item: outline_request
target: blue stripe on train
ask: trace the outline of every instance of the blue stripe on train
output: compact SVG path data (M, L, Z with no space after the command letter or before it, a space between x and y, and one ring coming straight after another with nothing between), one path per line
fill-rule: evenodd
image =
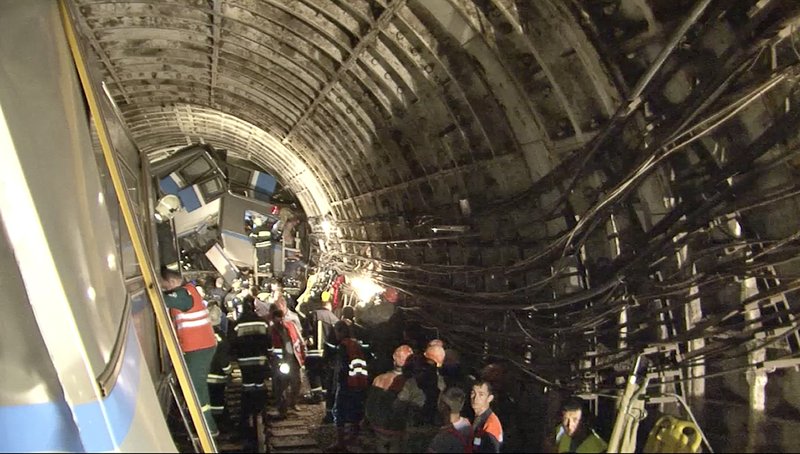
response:
M100 403L96 401L78 405L75 410L79 426L83 429L79 438L73 419L64 401L28 405L0 407L0 451L6 452L15 451L27 452L34 451L84 451L93 452L114 450L114 444L121 445L129 433L135 412L140 376L140 349L134 327L129 324L122 368L116 383L110 395L103 400L113 434L109 434L103 419Z
M7 452L52 451L65 452L84 452L69 409L64 401L38 404L0 407L0 451Z

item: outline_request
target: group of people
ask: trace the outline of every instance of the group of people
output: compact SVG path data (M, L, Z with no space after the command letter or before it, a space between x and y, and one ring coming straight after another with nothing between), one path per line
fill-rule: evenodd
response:
M373 431L375 443L375 450L379 452L500 452L503 441L503 431L501 422L491 409L494 393L492 383L479 379L470 383L459 375L456 369L446 369L445 364L447 354L442 341L436 339L430 341L422 354L415 354L411 346L404 344L396 348L393 354L394 369L374 378L367 396L365 425ZM464 414L473 415L472 422L465 418ZM467 392L470 392L467 406Z
M161 285L197 395L212 436L218 435L217 418L228 420L225 396L225 388L232 370L231 360L235 358L242 373L242 430L244 435L252 422L249 417L265 408L267 395L266 380L271 377L279 415L285 418L290 410L299 410L298 405L304 383L309 383L306 399L317 402L325 400L332 418L343 435L347 427L356 437L358 424L362 419L365 394L368 387L367 352L353 336L353 322L346 310L341 321L332 311L328 292L321 294L317 305L308 306L302 317L295 312L292 298L285 293L281 282L277 279L259 289L244 282L238 282L229 290L225 290L222 278L217 279L214 288L204 290L202 286L184 282L179 272L163 268ZM348 438L341 435L336 446L343 446Z
M503 444L503 425L491 407L496 395L491 380L467 377L453 363L454 351L445 349L443 341L434 338L419 354L406 344L396 347L392 355L393 369L371 378L372 357L356 334L364 331L355 324L352 311L340 311L341 319L331 310L330 295L323 291L317 303L298 315L279 281L273 281L270 289L240 288L224 291L219 279L215 288L203 291L193 284L183 282L180 273L163 269L162 285L189 371L212 435L218 434L215 417L226 420L225 388L231 373L231 359L235 358L242 373L242 432L248 431L249 416L265 409L267 395L266 380L271 377L279 414L285 418L290 410L296 410L304 383L308 383L306 399L313 402L324 401L338 432L336 443L327 449L344 453L366 428L377 452L500 452ZM604 452L606 444L587 424L581 399L569 399L562 408L562 422L548 438L545 448L553 452Z

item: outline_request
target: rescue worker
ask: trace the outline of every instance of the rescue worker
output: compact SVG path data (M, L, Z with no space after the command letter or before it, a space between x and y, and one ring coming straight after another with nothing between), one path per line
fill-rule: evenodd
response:
M240 427L244 441L249 439L253 430L251 416L263 410L267 402L267 389L265 381L269 374L270 369L268 360L270 352L270 340L267 323L255 313L254 300L251 296L243 300L242 313L233 329L234 334L233 345L242 375L241 410Z
M180 273L164 267L161 271L161 286L164 293L165 304L170 309L170 313L177 335L180 346L202 411L207 423L211 435L215 437L219 433L211 411L209 400L209 391L206 381L217 345L208 311L203 304L203 301L193 284L184 283Z
M412 412L421 408L424 403L424 395L415 382L408 374L404 374L404 367L408 359L414 353L409 345L401 345L394 351L393 358L394 369L375 378L368 392L365 408L365 418L375 434L377 452L390 453L404 452L406 448L407 436L406 432Z
M367 330L360 324L356 320L356 312L354 306L344 306L341 311L341 319L350 321L351 332L354 338L363 342L369 343L368 334Z
M318 276L315 270L309 269L309 273L304 291L298 296L296 310L301 317L307 316L310 299L315 295L319 295L319 289L315 288Z
M273 306L268 302L269 300L270 294L266 292L258 292L254 286L251 293L254 297L255 312L264 320L269 322L271 317L271 309Z
M439 402L439 410L449 423L440 429L439 433L435 436L428 449L428 453L469 453L473 452L473 430L469 420L461 416L460 413L465 401L465 394L463 390L457 387L452 387L447 389L441 394Z
M335 451L345 451L348 445L358 437L360 421L363 417L366 391L369 386L366 358L359 343L352 335L350 323L343 320L335 323L334 330L338 343L334 365L333 381L335 388L333 415L337 430L337 443L328 449ZM347 424L351 426L348 434Z
M607 443L592 429L587 417L584 412L584 407L583 402L580 398L574 397L570 397L562 406L562 423L556 428L555 437L556 452L561 453L601 453L606 451L607 447Z
M480 453L499 453L503 442L503 430L499 419L492 411L490 406L494 398L494 392L489 381L477 380L472 388L471 397L471 405L475 414L475 419L472 426L474 434L473 439L473 452Z
M275 309L272 313L273 324L271 328L271 334L274 357L278 367L274 367L273 382L279 413L282 418L287 418L289 408L295 411L299 411L297 404L301 388L301 369L304 365L306 353L304 343L300 334L293 323L285 319L282 309Z
M445 387L444 379L440 374L440 369L443 363L445 356L444 350L440 344L435 344L426 348L423 356L425 360L421 363L417 372L416 379L419 386L425 394L425 403L422 410L421 416L423 425L433 426L437 427L441 425L445 422L439 418L438 407L439 397L440 393L444 391Z
M457 386L467 393L470 389L470 384L465 374L462 370L460 362L460 357L457 351L451 348L446 348L443 341L438 339L429 341L428 348L437 346L442 348L442 352L432 352L428 356L436 360L437 357L441 359L437 361L439 365L438 370L439 374L443 379L446 388Z
M210 319L214 330L214 334L217 341L217 348L212 360L207 380L211 410L216 422L221 426L221 421L227 417L228 413L226 410L225 391L227 384L230 380L232 369L230 358L230 346L227 337L227 323L227 319L219 308L216 299L209 302L208 308L210 315Z
M325 391L331 389L326 358L324 356L325 342L335 342L334 326L339 320L332 311L329 292L323 292L322 297L322 307L310 312L307 317L311 348L308 352L307 363L307 370L310 386L309 400L313 402L321 402L325 397Z
M224 277L218 277L215 281L215 287L211 289L207 292L208 294L209 301L214 300L223 305L226 296L228 292L224 288Z

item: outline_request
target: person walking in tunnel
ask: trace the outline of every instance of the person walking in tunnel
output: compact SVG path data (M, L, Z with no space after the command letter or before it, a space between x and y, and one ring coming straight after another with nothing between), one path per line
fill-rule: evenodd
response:
M439 410L448 422L439 432L434 438L428 449L428 453L469 453L473 452L473 429L469 421L460 414L462 408L465 402L465 392L461 389L456 387L452 387L447 389L441 394L439 402Z
M551 440L555 443L555 449L551 446L546 448L552 452L565 453L597 453L606 452L607 444L592 428L589 416L584 410L583 401L577 397L569 397L561 407L562 423L556 428L554 436Z
M268 359L270 351L270 340L267 323L255 312L254 299L251 295L242 300L242 313L233 329L232 347L236 355L242 376L242 383L240 403L240 428L243 440L247 443L252 443L253 419L250 417L262 411L267 401L267 388L265 382L270 370Z
M214 436L218 435L218 430L211 411L208 386L206 381L209 373L212 360L217 347L217 343L207 310L200 295L192 283L185 283L180 273L164 267L161 271L161 287L164 293L164 301L169 310L177 335L180 346L202 411L210 432Z
M354 306L344 306L341 311L341 319L350 321L350 329L353 337L363 343L369 343L369 337L368 332L365 327L358 323L356 317L356 311Z
M285 319L283 310L275 308L272 313L273 324L271 328L272 346L276 356L277 365L274 369L273 381L279 413L282 418L287 417L289 408L298 412L297 403L301 388L301 369L304 365L306 356L305 345L300 334L293 323Z
M424 349L423 360L419 362L415 376L418 385L423 391L425 395L425 402L420 415L422 424L433 428L441 426L445 421L440 419L437 408L440 394L445 390L445 383L443 378L440 374L440 368L443 363L445 357L444 350L440 344L436 343ZM433 436L433 432L428 436Z
M270 298L269 309L270 316L275 310L280 310L283 314L283 319L289 322L293 323L298 334L302 334L302 323L298 315L290 309L280 287L274 287L279 289L273 292Z
M311 311L306 319L308 323L307 330L312 348L308 350L307 365L307 370L310 386L309 400L313 402L319 402L325 399L325 392L331 389L329 370L324 352L326 342L335 342L334 326L339 320L333 312L329 292L323 292L321 300L322 307Z
M491 383L487 381L479 380L474 383L471 393L471 405L475 414L475 419L472 426L474 432L473 443L473 452L480 453L499 453L503 442L503 430L499 418L491 411L491 404L494 399L494 394Z
M353 338L349 321L341 320L335 324L334 331L338 344L334 362L333 381L335 388L333 414L334 422L337 429L337 443L332 446L328 447L328 451L339 452L347 450L347 446L357 438L360 430L359 424L363 418L366 391L369 386L366 358L357 340ZM350 429L348 434L348 424Z
M217 299L209 302L208 308L212 325L214 330L214 334L217 341L217 348L211 362L211 366L207 379L211 409L213 415L216 423L221 427L223 421L229 420L229 413L226 409L225 392L227 384L230 380L232 369L230 358L230 343L228 339L227 326L227 319L220 309Z
M404 370L407 360L414 352L409 345L401 345L394 352L393 357L394 369L375 378L368 392L365 410L365 419L375 434L376 452L391 453L404 452L406 447L407 429L411 417L415 409L420 409L424 403L424 395L415 382Z
M207 294L209 301L215 300L219 303L221 308L224 308L224 304L225 298L228 293L224 288L225 281L223 277L217 277L214 282L214 288L208 290Z

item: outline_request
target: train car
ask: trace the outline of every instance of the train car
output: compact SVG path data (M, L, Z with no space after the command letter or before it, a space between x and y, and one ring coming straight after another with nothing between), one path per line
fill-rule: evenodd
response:
M136 258L133 235L142 235L151 254L158 252L154 233L141 228L154 224L142 220L152 212L151 181L136 149L107 99L98 95L104 129L113 150L137 228L132 231L126 225L110 171L100 149L97 117L92 118L70 46L64 19L66 13L56 1L4 1L0 18L0 197L0 216L3 228L0 240L0 290L4 296L0 356L3 366L0 372L0 451L166 451L177 451L165 417L169 409L166 381L172 368L156 321L157 311L146 288L148 265Z

